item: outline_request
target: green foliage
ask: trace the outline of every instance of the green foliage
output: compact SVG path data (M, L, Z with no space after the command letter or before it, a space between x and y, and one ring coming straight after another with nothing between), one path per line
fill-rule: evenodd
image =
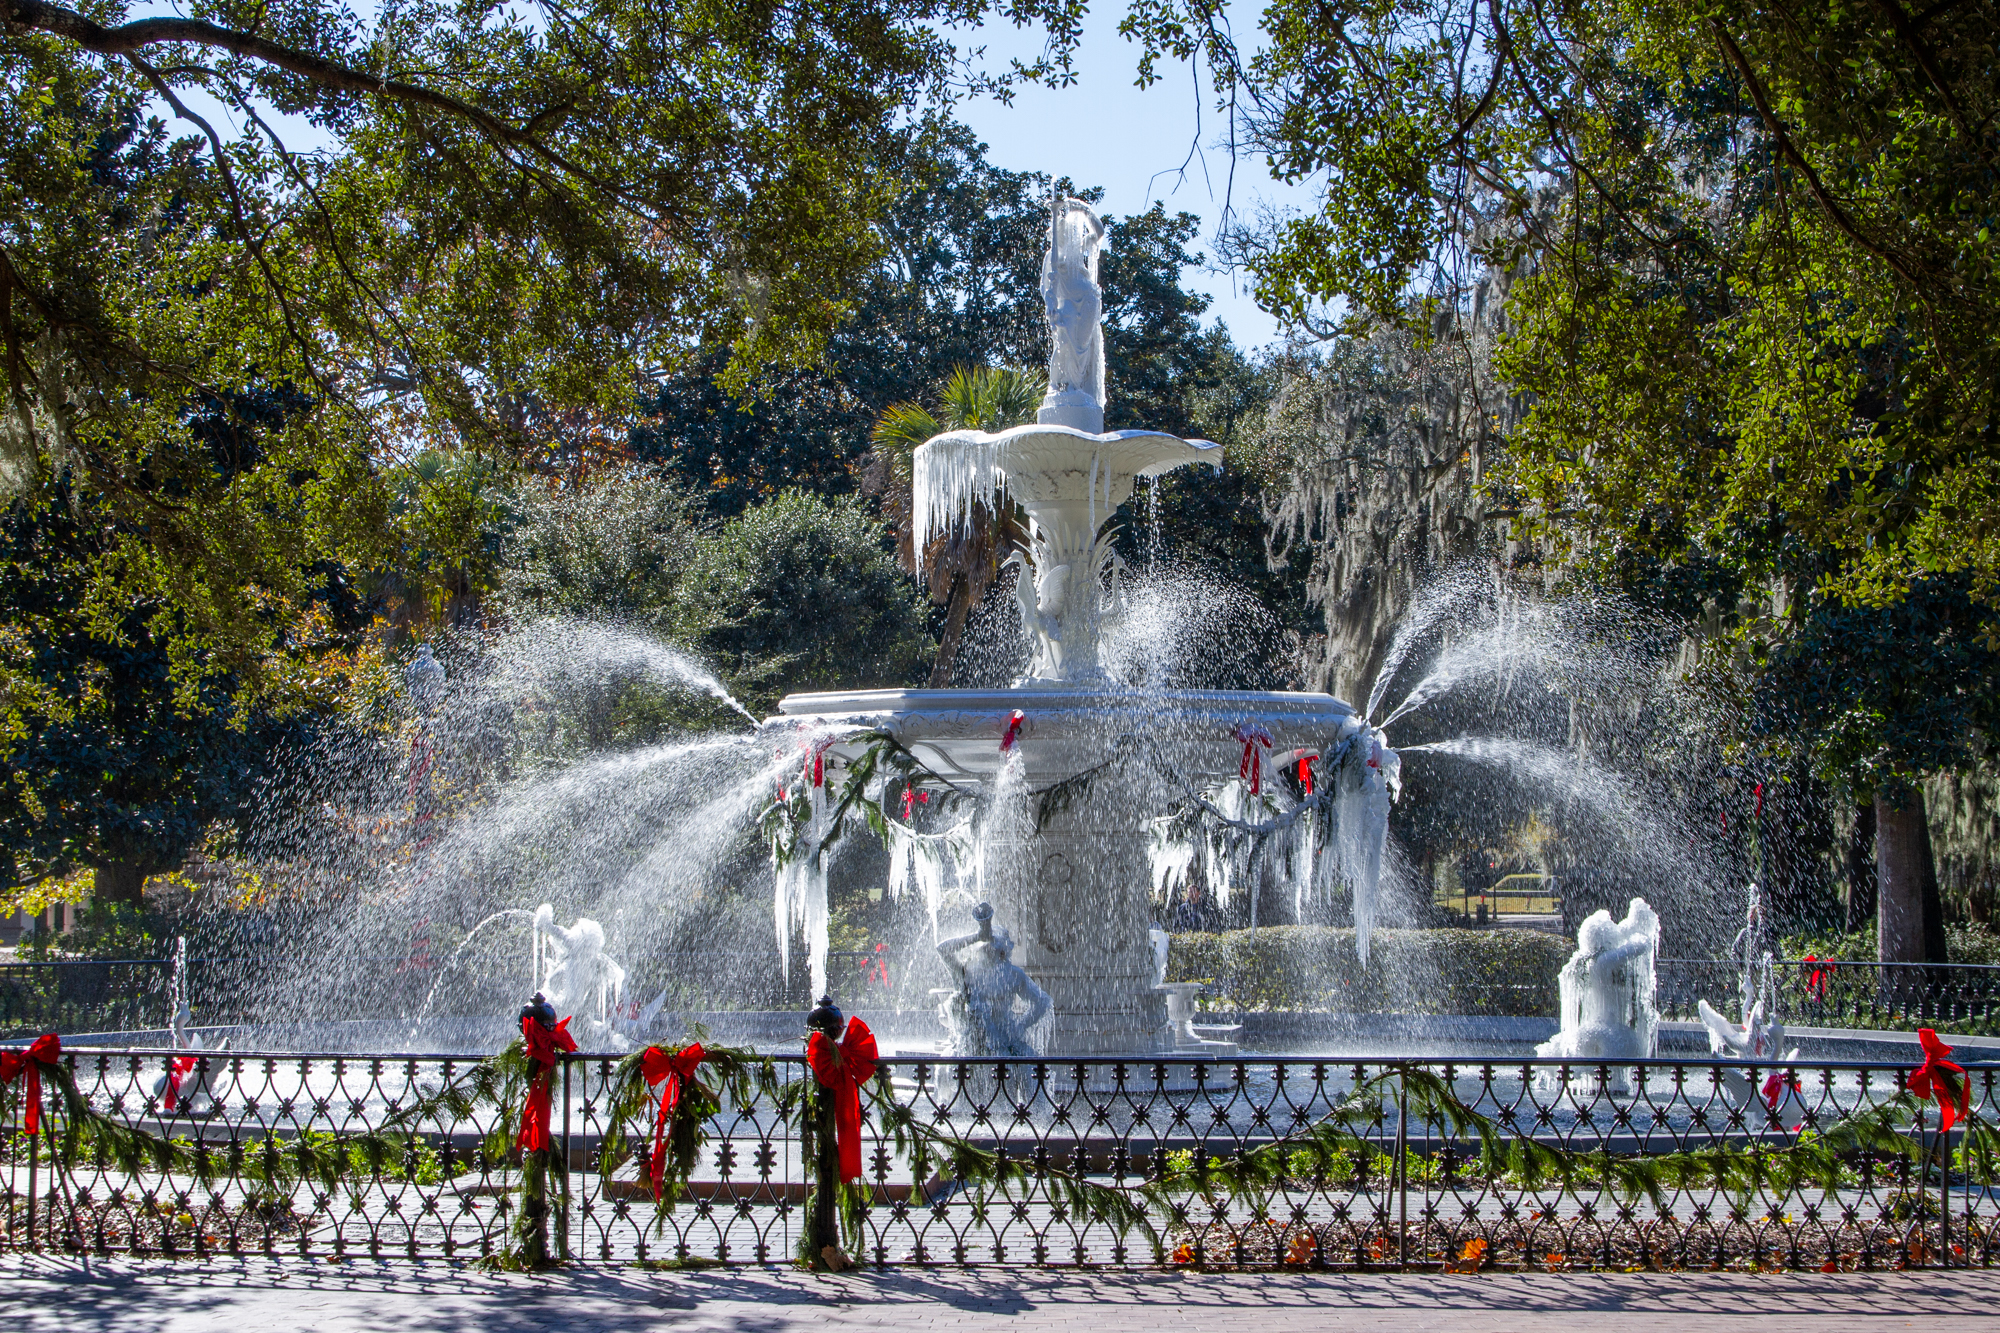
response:
M693 501L675 480L650 467L600 471L576 482L527 480L515 492L496 609L515 620L544 615L600 616L668 633L679 625L678 592L684 573L694 558L701 532Z
M1505 930L1376 930L1371 937L1369 964L1363 969L1356 955L1353 929L1324 926L1280 926L1238 931L1175 933L1169 953L1169 980L1212 981L1228 1003L1253 1011L1335 1009L1345 1012L1366 1012L1370 1002L1387 998L1394 991L1418 1012L1452 1014L1543 1015L1554 1011L1558 1001L1555 978L1574 947L1567 938L1538 932Z
M1782 956L1796 960L1811 955L1817 958L1871 962L1878 958L1877 926L1871 922L1860 930L1845 934L1834 932L1809 933L1785 937L1780 944ZM2000 965L2000 937L1984 924L1975 921L1948 924L1945 931L1948 964Z
M732 692L755 711L771 711L780 696L802 690L913 684L931 648L921 605L882 544L882 530L851 497L829 501L801 492L787 492L734 518L702 545L683 582L682 613L690 640L719 665Z
M0 886L11 887L85 865L112 872L115 892L135 898L143 876L175 867L215 822L244 819L257 773L274 745L303 736L340 694L359 660L351 654L360 622L357 600L337 572L290 570L288 578L313 580L313 620L293 623L260 650L257 690L241 689L227 650L185 609L186 597L163 591L138 598L106 595L105 570L125 565L140 534L119 524L116 515L65 481L17 498L0 515L0 752L7 774L0 782ZM180 573L198 580L202 571L190 564Z
M1686 547L1768 557L1782 531L1837 557L1823 590L1847 602L1892 603L1925 573L1967 572L1982 602L2000 590L1991 422L2000 367L2000 279L1992 221L2000 207L1991 59L2000 13L1992 2L1933 7L1719 4L1700 11L1644 0L1548 7L1519 0L1470 7L1382 0L1332 7L1285 0L1263 11L1257 40L1235 38L1218 0L1142 0L1123 24L1144 49L1146 78L1160 59L1204 59L1278 177L1317 186L1318 208L1245 231L1235 242L1266 307L1328 332L1343 306L1353 326L1384 320L1448 342L1477 303L1507 300L1502 372L1525 410L1504 473L1523 521L1597 561L1638 550L1676 561Z

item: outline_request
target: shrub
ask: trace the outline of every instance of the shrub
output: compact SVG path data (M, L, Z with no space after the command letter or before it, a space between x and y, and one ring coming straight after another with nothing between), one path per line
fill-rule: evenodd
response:
M1537 932L1509 930L1377 930L1372 934L1368 966L1359 964L1352 928L1284 926L1216 933L1190 932L1173 935L1168 962L1168 980L1213 982L1219 1007L1253 1010L1296 1010L1362 1013L1474 1014L1500 1016L1554 1015L1558 1010L1557 974L1575 946L1568 938Z

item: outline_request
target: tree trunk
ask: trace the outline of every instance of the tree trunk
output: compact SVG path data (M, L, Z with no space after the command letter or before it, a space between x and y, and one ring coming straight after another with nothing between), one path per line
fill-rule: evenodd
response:
M144 881L147 877L144 864L133 861L117 861L100 864L94 867L93 900L101 904L118 903L138 907L142 905Z
M1896 791L1881 789L1875 799L1877 889L1879 904L1878 957L1881 962L1946 962L1941 902L1921 789L1911 785Z
M1852 830L1848 837L1844 855L1846 882L1844 931L1849 934L1861 931L1877 914L1876 843L1876 816L1873 800L1857 805Z
M933 669L927 683L929 689L949 688L956 657L966 621L974 601L974 592L971 579L961 572L954 580L948 603L947 619L941 637Z

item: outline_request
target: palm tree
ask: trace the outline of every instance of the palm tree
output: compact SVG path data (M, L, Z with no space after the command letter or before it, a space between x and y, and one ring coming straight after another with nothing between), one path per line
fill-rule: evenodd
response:
M908 572L917 573L915 537L911 527L913 454L916 448L934 436L950 430L973 429L994 432L1033 421L1045 392L1045 380L1037 374L998 367L960 366L940 389L935 413L915 401L895 404L882 411L872 434L871 481L884 496L883 516L898 536L898 560ZM992 584L1006 555L1027 548L1027 528L1015 504L1002 496L995 511L976 502L968 519L950 534L931 541L923 552L923 574L932 602L948 607L946 623L929 683L934 689L948 684L967 616Z

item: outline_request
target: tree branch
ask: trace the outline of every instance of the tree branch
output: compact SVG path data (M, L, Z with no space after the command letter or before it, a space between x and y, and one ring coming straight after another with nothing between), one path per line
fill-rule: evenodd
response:
M129 56L145 47L162 44L188 44L225 49L232 54L280 68L330 89L398 101L437 110L467 122L497 142L524 148L569 174L625 197L545 144L535 132L545 121L570 109L568 102L539 113L525 126L516 126L476 105L428 87L368 73L251 34L188 18L147 18L108 28L80 13L42 0L0 0L0 15L8 27L38 30L70 40L91 53L112 57Z
M1710 19L1710 26L1720 46L1742 76L1761 119L1773 137L1781 154L1800 171L1821 210L1844 235L1867 252L1886 263L1900 277L1921 293L1918 277L1906 258L1896 251L1873 240L1865 234L1827 188L1817 172L1796 146L1773 109L1767 92L1758 79L1741 49L1718 20Z

